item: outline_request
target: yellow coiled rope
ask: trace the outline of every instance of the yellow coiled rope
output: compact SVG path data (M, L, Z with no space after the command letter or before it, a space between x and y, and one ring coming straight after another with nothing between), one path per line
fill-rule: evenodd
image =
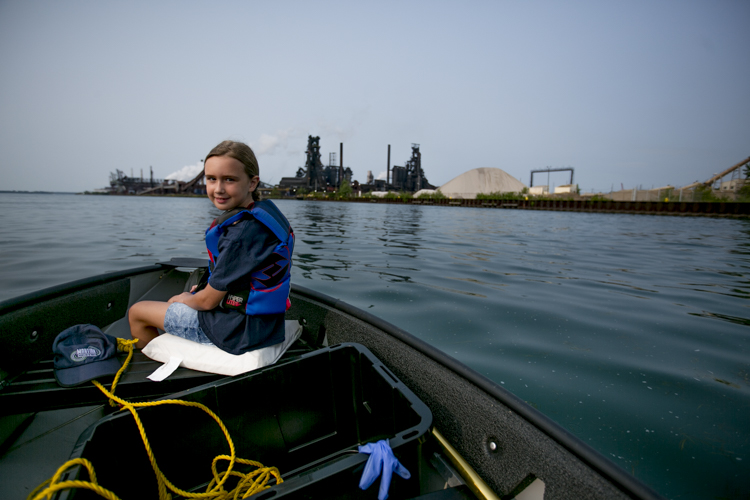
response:
M135 420L157 479L159 499L168 500L172 498L170 491L185 498L213 500L231 500L243 499L268 488L268 482L274 477L278 485L284 481L276 467L265 467L261 463L236 457L234 444L227 429L219 417L207 407L199 403L179 400L170 400L130 403L114 395L117 383L133 356L133 346L138 340L118 339L118 350L128 352L127 358L116 375L109 391L96 380L91 382L109 399L110 405L129 410ZM230 448L230 455L220 455L214 458L211 467L213 478L204 493L190 493L175 486L166 478L159 468L136 409L138 407L158 406L166 404L174 404L200 408L215 420L224 433ZM70 460L61 466L52 477L37 487L27 498L31 500L51 499L55 492L66 489L81 488L92 490L102 497L112 500L121 500L113 493L98 484L93 466L88 460L81 458ZM79 464L88 470L89 481L74 480L61 482L60 479L67 470ZM253 466L257 468L249 473L241 473L233 470L235 463ZM224 485L230 477L239 478L236 487L229 491L225 490ZM221 461L229 461L226 471L218 471L217 464Z

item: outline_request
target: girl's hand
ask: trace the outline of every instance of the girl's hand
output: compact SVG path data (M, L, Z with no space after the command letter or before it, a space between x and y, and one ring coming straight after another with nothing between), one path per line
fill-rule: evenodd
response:
M193 285L191 288L190 293L194 293L198 286L199 285Z
M220 304L227 292L225 291L217 291L207 284L206 288L199 291L194 294L190 292L184 292L169 299L168 303L180 302L185 304L193 309L200 311L205 311L213 309Z
M168 300L168 303L173 303L178 302L187 304L186 299L191 298L193 297L192 293L188 292L183 292L182 294L176 295L172 297Z

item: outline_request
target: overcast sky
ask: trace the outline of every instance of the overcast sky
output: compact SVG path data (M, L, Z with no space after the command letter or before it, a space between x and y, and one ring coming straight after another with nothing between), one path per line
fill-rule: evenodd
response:
M114 169L163 178L186 167L198 165L212 147L225 138L248 142L257 152L263 182L275 183L304 165L307 135L319 135L323 162L344 143L344 162L363 183L369 169L376 177L387 168L387 144L391 145L391 165L403 165L411 154L411 143L420 143L426 179L438 186L475 167L497 167L529 185L531 169L573 167L576 181L584 191L687 184L713 175L750 156L750 3L746 1L454 1L339 2L243 1L0 1L0 190L82 191L105 187ZM565 184L569 174L553 174L551 184Z

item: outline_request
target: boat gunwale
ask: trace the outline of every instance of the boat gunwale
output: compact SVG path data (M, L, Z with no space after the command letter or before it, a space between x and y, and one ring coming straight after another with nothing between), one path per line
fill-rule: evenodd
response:
M164 270L175 266L170 266L166 264L159 263L141 267L128 269L101 274L53 286L8 299L0 302L0 316L43 301L49 300L79 291L113 282L118 280L152 272Z
M292 292L301 296L321 303L335 310L342 312L373 326L403 342L496 399L516 413L594 470L628 494L637 498L665 499L661 495L626 471L556 422L531 406L519 397L447 354L391 323L346 302L297 284L292 283Z

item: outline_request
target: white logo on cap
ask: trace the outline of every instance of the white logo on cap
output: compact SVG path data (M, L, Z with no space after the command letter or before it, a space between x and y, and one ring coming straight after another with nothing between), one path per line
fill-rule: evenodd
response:
M72 352L70 356L71 360L78 362L84 361L87 357L96 357L102 354L98 348L89 346L85 348L79 348Z

